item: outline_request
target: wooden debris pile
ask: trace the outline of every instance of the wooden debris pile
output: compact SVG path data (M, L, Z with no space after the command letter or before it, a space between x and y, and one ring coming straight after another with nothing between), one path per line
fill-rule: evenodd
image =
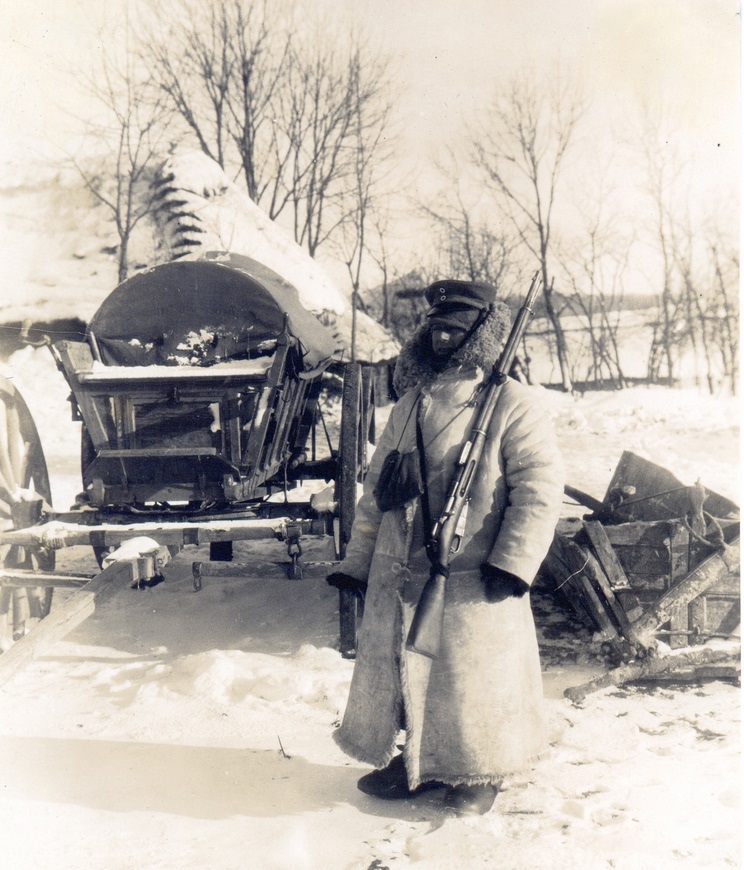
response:
M592 513L579 518L562 520L544 566L557 589L565 595L578 615L596 632L595 637L620 665L597 681L565 692L575 701L604 686L665 675L728 676L740 672L740 591L739 508L732 501L707 490L699 483L687 487L666 470L630 452L624 452L601 502L569 486L565 492Z

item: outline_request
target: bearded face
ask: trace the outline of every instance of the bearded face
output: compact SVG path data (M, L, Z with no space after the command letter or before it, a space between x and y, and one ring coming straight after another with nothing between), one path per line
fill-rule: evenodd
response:
M461 347L467 334L467 330L462 328L454 327L433 327L431 330L431 340L432 350L436 358L447 358L458 349Z
M466 306L451 306L433 310L428 319L432 351L437 361L446 361L454 352L460 348L477 322L481 312L477 309Z

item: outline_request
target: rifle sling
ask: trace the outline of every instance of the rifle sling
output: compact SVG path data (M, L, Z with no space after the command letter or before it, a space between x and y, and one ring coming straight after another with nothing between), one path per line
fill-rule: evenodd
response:
M416 438L419 458L422 487L421 504L424 525L426 532L426 552L431 564L430 573L432 577L439 573L448 579L450 572L450 567L440 562L438 542L432 537L433 526L430 503L429 499L425 447L418 412L416 418ZM490 386L499 387L503 384L503 378L493 382ZM495 402L485 427L489 425L496 407ZM475 427L478 414L477 402L472 426Z
M425 449L418 413L416 419L416 436L418 451L422 484L421 505L426 538L426 552L432 567L432 574L436 568L447 570L445 576L449 575L449 569L439 564L439 560L436 542L432 537L433 527L429 497Z

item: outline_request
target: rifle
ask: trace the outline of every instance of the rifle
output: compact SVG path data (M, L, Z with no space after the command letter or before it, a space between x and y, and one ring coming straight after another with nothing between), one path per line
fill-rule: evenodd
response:
M484 449L488 429L495 409L500 387L506 380L529 318L534 313L532 308L541 284L540 273L536 271L525 300L516 318L506 343L489 379L484 400L468 440L464 445L458 460L442 513L433 526L428 551L436 554L437 561L432 566L430 576L422 591L406 642L406 649L433 659L437 657L441 641L443 623L445 591L451 556L458 551L464 532L470 488L474 478L475 470Z

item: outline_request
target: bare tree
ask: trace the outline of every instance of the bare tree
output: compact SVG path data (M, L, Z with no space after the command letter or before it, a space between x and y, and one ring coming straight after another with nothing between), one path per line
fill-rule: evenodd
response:
M288 79L283 88L279 121L285 124L284 135L275 137L277 152L276 164L285 170L282 177L283 195L272 200L270 214L276 218L288 205L291 211L295 239L314 256L320 246L345 233L350 219L359 226L359 208L364 206L383 173L383 165L390 155L393 135L389 125L392 98L389 60L352 35L349 42L337 39L332 45L325 36L305 43L302 53L293 52Z
M712 336L715 346L720 349L724 377L728 379L730 391L734 395L738 394L739 372L739 334L740 312L739 302L740 268L738 247L735 241L726 241L722 233L713 231L708 239L710 260L713 273L711 314L709 318L712 328Z
M715 395L721 381L727 381L731 390L735 393L738 379L738 296L736 289L738 282L738 258L736 250L720 231L704 228L694 232L689 216L684 220L680 219L674 238L674 264L678 282L683 328L678 343L680 352L688 345L691 352L696 384L701 387L704 383L710 393Z
M558 73L544 83L538 82L534 74L523 72L514 77L503 91L498 92L479 129L470 136L474 165L501 205L521 241L538 261L542 275L545 306L554 333L563 386L566 391L571 391L569 352L554 295L554 277L551 260L555 213L562 169L585 106L576 83Z
M225 169L229 134L227 127L229 118L228 95L232 79L235 74L235 60L229 46L233 31L232 3L199 4L191 0L174 0L169 4L155 7L152 12L153 18L144 28L140 43L140 51L143 63L149 70L154 84L162 93L184 125L193 135L202 151Z
M649 358L649 376L653 381L665 378L673 382L683 375L690 364L696 384L706 387L712 393L717 391L722 380L735 392L738 381L738 292L739 266L737 248L716 225L703 223L696 215L696 199L692 193L696 167L691 155L682 154L678 130L667 112L645 109L639 139L645 174L644 191L652 204L650 234L661 268L658 315L654 323ZM734 209L718 204L718 222L735 225ZM731 210L727 220L722 216Z
M352 326L351 359L356 360L356 313L361 304L361 289L365 266L369 260L385 266L385 251L384 236L388 213L387 204L391 196L390 177L387 170L395 142L389 121L392 110L392 102L383 98L388 89L383 84L388 71L384 62L371 65L377 75L363 81L359 67L360 55L355 52L351 59L351 89L350 111L352 123L351 136L345 147L351 162L351 170L338 201L339 229L338 240L335 246L347 268L352 290Z
M674 136L664 129L664 116L645 109L639 140L646 177L645 191L652 204L649 230L660 259L661 271L661 289L659 293L659 317L652 325L653 331L648 364L648 377L653 382L666 377L671 384L677 376L678 348L683 305L675 286L674 267L675 210L679 205L679 193L684 163L675 145Z
M570 250L564 249L558 256L565 274L565 279L572 290L567 299L567 307L580 321L587 344L574 353L572 378L598 383L608 381L619 389L627 385L620 357L619 332L624 296L624 279L635 234L623 232L618 215L609 209L612 193L608 181L608 166L600 170L594 184L588 187L586 196L580 209L583 219L579 228L578 241ZM585 371L579 372L578 366L584 362L583 355L584 350L588 358Z
M444 261L442 267L449 276L474 281L487 281L499 287L512 262L514 243L503 234L494 232L487 220L478 218L476 208L465 204L462 197L458 191L456 206L441 209L425 207L424 211L434 223L439 243L439 252Z
M220 0L207 4L192 0L174 0L170 4L158 7L150 24L143 29L139 47L143 61L150 70L153 80L202 151L229 172L242 173L248 195L258 203L275 181L271 160L271 125L273 118L272 100L282 81L292 33L286 22L291 18L291 4L280 11L266 0Z
M266 0L220 0L206 5L195 0L175 0L175 6L162 13L143 37L142 51L155 81L201 149L233 177L242 177L249 196L263 207L271 218L290 224L296 240L314 256L346 220L344 206L355 184L357 124L360 117L365 132L384 121L389 110L387 60L373 52L359 39L334 32L332 40L320 25L300 40L293 2L279 6Z
M90 146L88 156L74 155L71 159L91 194L110 211L119 240L117 255L119 283L127 277L130 266L130 244L134 230L141 221L155 210L156 206L150 187L152 175L160 161L167 134L169 110L139 69L128 37L120 54L111 51L102 53L99 76L87 80L87 87L101 111L94 113L95 120L86 122L86 138Z

